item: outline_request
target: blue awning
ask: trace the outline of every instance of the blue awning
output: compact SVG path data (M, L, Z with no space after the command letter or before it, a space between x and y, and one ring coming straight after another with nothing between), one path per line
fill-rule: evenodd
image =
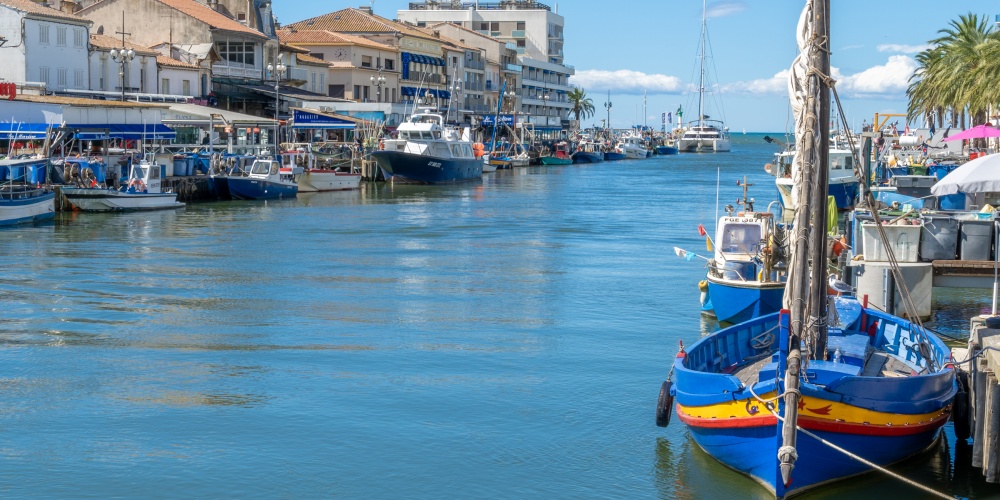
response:
M176 133L171 129L161 124L114 124L107 126L110 130L110 137L115 138L129 140L171 140L176 137Z
M355 123L350 121L323 114L307 112L308 111L293 110L292 125L292 129L355 129Z
M404 86L400 88L400 92L402 96L412 96L416 95L416 88L414 87L410 87Z
M46 132L46 124L15 122L4 122L0 124L0 139L11 140L21 140L44 139Z

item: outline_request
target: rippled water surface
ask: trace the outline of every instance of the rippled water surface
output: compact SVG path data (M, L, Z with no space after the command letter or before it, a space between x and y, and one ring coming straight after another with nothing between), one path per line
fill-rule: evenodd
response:
M696 283L705 272L699 262L677 259L673 246L705 252L696 225L715 226L717 181L722 205L733 203L742 191L734 182L748 175L759 209L776 194L763 168L773 150L757 135L736 136L733 154L655 157L648 160L561 167L534 167L487 174L481 182L452 186L367 185L361 191L305 194L289 201L197 204L180 211L132 214L61 214L54 224L0 231L0 253L6 260L0 280L0 494L7 497L558 498L763 498L765 491L701 453L677 419L665 430L653 425L656 394L681 340L690 342L718 326L699 314ZM948 442L897 470L957 495L986 497L990 491L962 462L949 425ZM969 316L988 306L989 291L953 290L937 295L940 311L929 325L960 336ZM882 496L904 491L896 482L873 475L819 493L815 498Z

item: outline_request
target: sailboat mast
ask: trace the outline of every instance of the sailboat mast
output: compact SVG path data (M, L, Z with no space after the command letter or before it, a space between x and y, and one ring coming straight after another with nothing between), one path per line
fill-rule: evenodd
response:
M699 98L698 119L699 126L703 126L703 120L704 116L703 111L704 103L705 81L705 69L706 47L707 11L707 0L703 0L703 18L701 38L700 71Z
M813 50L811 64L816 70L810 78L810 90L815 89L815 93L810 93L818 98L818 141L814 144L818 151L818 162L815 172L816 178L811 195L811 211L814 215L810 246L811 274L810 298L808 302L811 328L810 336L814 339L813 352L814 359L826 360L827 332L827 298L828 294L827 235L829 166L831 100L829 83L818 75L830 75L829 40L830 27L829 22L829 0L817 0L815 21L818 29L814 31L826 35L813 42L822 45L821 50Z

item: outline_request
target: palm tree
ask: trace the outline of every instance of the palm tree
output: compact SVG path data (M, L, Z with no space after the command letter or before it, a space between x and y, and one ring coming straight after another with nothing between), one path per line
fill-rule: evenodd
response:
M572 110L578 123L580 122L581 118L585 119L594 115L595 111L594 105L591 99L587 97L584 89L575 86L567 95L569 102L573 105Z
M964 125L966 112L977 123L985 122L989 109L1000 102L1000 91L995 83L1000 74L1000 36L985 19L970 13L950 23L948 28L939 31L940 37L930 41L932 47L914 57L919 65L906 92L910 99L908 114L910 118L929 117L943 123L945 113L949 112L956 116L955 125Z

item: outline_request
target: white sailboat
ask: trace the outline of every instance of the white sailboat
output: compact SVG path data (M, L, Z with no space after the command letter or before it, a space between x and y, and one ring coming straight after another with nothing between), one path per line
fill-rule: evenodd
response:
M728 127L720 120L710 120L709 116L705 115L704 97L705 93L705 64L707 45L707 0L703 0L703 13L700 52L700 76L698 110L698 117L686 127L683 134L677 143L680 152L731 152L731 145Z

